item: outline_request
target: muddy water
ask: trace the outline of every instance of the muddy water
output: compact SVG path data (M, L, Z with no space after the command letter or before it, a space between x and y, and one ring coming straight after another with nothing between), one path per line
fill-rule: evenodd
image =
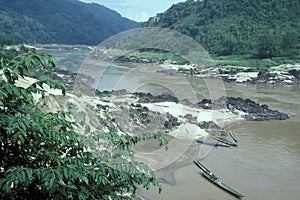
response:
M226 91L227 95L253 99L260 103L267 104L272 108L288 113L291 119L284 121L252 122L242 122L231 125L228 129L234 131L239 141L239 149L232 149L216 148L212 150L210 154L201 161L214 172L226 183L246 195L245 199L259 199L263 200L268 199L284 199L295 200L300 198L300 119L300 86L277 86L230 84L225 84ZM162 195L157 195L156 191L147 192L142 195L148 199L162 200L187 199L191 200L202 199L235 199L197 174L199 170L192 164L192 160L200 149L192 146L192 151L189 155L190 164L176 171L175 173L176 185L163 184L164 189Z
M227 149L221 148L214 148L206 157L202 158L202 162L226 183L242 193L246 195L245 199L254 200L269 200L267 199L280 200L284 199L293 200L298 200L300 195L300 86L274 86L237 84L231 83L225 85L226 95L231 96L237 96L245 98L249 98L261 104L267 104L271 108L290 114L290 119L283 121L253 122L240 122L227 127L230 130L234 131L239 141L239 147ZM163 188L163 192L159 195L156 190L151 190L147 192L140 192L145 199L156 200L193 200L206 199L219 200L233 199L235 198L215 186L203 178L198 173L198 169L192 164L192 160L198 157L201 146L192 146L186 154L187 159L185 167L171 166L171 168L177 168L172 179L166 174L165 182L169 183L162 183ZM58 67L76 71L88 51L75 51L75 53L63 50L61 51L54 50L49 52L59 58ZM110 82L103 81L99 89L115 89L111 81L121 76L124 71L129 71L121 67L109 70L102 80L110 80ZM190 79L198 98L209 98L210 94L204 82L198 79ZM166 87L150 85L143 87L139 90L157 93L170 90ZM181 93L185 93L186 89L181 86L180 82L173 82L171 92ZM131 73L136 77L140 74Z
M239 141L239 149L213 149L207 157L201 157L204 164L215 173L226 183L246 195L246 199L253 200L277 199L279 200L284 199L295 200L300 198L300 193L299 189L300 183L300 86L277 86L255 85L237 84L231 83L224 86L227 95L245 98L249 98L261 104L267 104L271 108L290 114L290 119L285 121L251 122L240 122L227 127L230 130L234 131ZM163 190L162 194L158 195L156 190L150 190L149 192L141 191L142 198L153 200L212 199L235 199L203 178L198 173L198 169L192 164L192 160L198 157L198 153L202 150L198 147L193 146L185 155L188 158L187 165L176 170L172 180L166 171L165 178L160 172L163 182ZM189 80L191 82L198 99L209 98L214 91L209 91L204 81L199 79L194 78ZM165 85L161 84L148 84L143 87L139 87L140 91L159 93L167 91L170 84ZM182 79L173 82L170 92L179 94L187 93L186 87L182 87L181 83ZM141 77L142 75L137 72L131 72L131 77ZM222 92L222 85L212 87ZM147 83L151 74L145 76L146 72L143 72ZM137 82L142 85L144 80L138 80ZM111 70L109 74L111 77L114 73ZM171 168L176 168L176 166L171 166Z

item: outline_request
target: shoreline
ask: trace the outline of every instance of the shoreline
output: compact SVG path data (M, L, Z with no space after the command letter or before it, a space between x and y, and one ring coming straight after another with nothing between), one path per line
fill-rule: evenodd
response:
M300 84L300 62L295 62L284 64L275 64L271 66L256 67L258 66L249 67L226 64L220 65L221 64L210 66L196 66L187 62L181 62L168 60L152 61L151 58L126 57L123 56L113 61L118 64L150 64L157 65L164 70L158 70L158 73L162 73L168 75L177 75L192 76L202 78L220 78L226 82L230 82L248 84L260 84L283 85L296 85ZM21 45L9 45L5 47L8 49L19 49L22 45L32 51L45 51L47 49L52 51L56 49L61 50L65 49L75 51L75 52L84 51L88 56L88 52L98 48L94 46L80 45L47 44L42 44L28 45L25 44ZM214 60L212 59L211 63L213 64ZM110 52L114 55L114 51ZM55 69L62 71L61 69Z
M147 123L147 116L151 115L155 118L158 117L161 126L155 127L160 130L162 126L164 131L169 131L178 129L177 122L182 122L181 120L194 124L195 126L195 115L187 116L180 116L173 107L175 107L179 105L183 107L176 109L183 113L183 110L188 110L185 112L195 112L196 109L200 112L209 112L209 107L219 107L218 101L211 101L203 99L202 101L193 103L189 106L183 104L183 102L179 99L177 104L173 95L161 96L155 96L144 93L140 94L138 98L132 94L124 90L119 91L100 92L94 97L78 96L68 93L65 97L60 94L50 94L43 100L49 104L43 106L43 102L38 102L44 109L50 111L50 110L61 109L63 105L64 107L71 106L68 103L71 98L72 101L76 100L85 101L81 104L77 104L85 107L83 108L89 107L88 111L98 109L103 110L103 112L96 112L95 114L106 120L103 126L103 130L110 131L108 127L112 128L117 124L115 119L112 124L108 122L112 120L105 117L110 116L117 115L124 112L124 110L119 110L122 106L127 108L126 112L127 112L125 119L130 121L131 120L137 120L134 126L144 126L151 123ZM166 164L167 168L163 168L163 171L158 172L158 179L161 183L176 184L175 178L175 173L179 170L189 165L189 159L182 152L188 151L185 145L184 148L179 149L181 157L179 158L176 154L171 165L167 165L172 162L168 159ZM228 111L234 119L221 128L226 130L228 126L232 125L243 113L236 113L236 110L232 108L228 110L228 105L226 104ZM206 123L203 124L203 127L216 127L218 120L214 123L206 118ZM260 108L264 111L268 108L264 105L260 105L250 100L246 101L255 107ZM142 154L142 159L149 161L149 154L157 150L154 146L146 156ZM150 102L139 102L138 100L143 98L143 96L148 98ZM173 150L178 151L178 146L170 147L169 149L172 154ZM219 113L223 115L226 110L217 110L215 114ZM157 108L165 108L164 112L158 112ZM166 121L170 124L169 128L164 127ZM167 158L171 155L167 154L162 159ZM90 121L90 125L95 125L95 122ZM122 128L126 130L134 130L124 127ZM197 120L202 119L197 117L196 123L200 124ZM192 143L188 143L187 146L190 147ZM166 116L168 112L172 116ZM171 135L170 140L175 139ZM141 146L145 150L146 145ZM155 162L152 166L157 167ZM230 119L228 115L224 118ZM243 121L247 119L239 118ZM199 137L201 135L195 135L195 137ZM148 144L152 147L153 143ZM176 121L175 118L181 118ZM52 98L52 102L48 100ZM161 103L160 99L164 99ZM247 100L242 99L242 102ZM195 108L196 105L200 108ZM52 108L48 109L50 105ZM250 121L254 119L249 118ZM119 132L122 134L123 130ZM190 141L194 139L193 136ZM112 112L110 114L110 108ZM127 125L132 126L129 123ZM142 131L140 128L138 131ZM162 160L156 160L160 162ZM130 112L131 110L135 112ZM212 134L208 132L207 134ZM162 149L158 147L159 150Z
M220 78L226 82L230 82L248 84L260 84L283 85L296 85L300 84L300 63L294 64L284 64L270 67L266 68L246 67L226 65L222 66L213 66L211 67L207 66L205 67L188 64L182 65L171 64L170 62L165 62L165 63L158 65L166 70L157 71L167 75L177 75L192 76L202 78Z

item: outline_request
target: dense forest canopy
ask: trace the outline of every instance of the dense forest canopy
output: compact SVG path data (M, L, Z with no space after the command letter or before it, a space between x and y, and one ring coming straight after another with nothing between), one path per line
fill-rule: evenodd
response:
M53 0L49 1L39 0L28 0L24 1L14 0L0 0L0 40L9 38L15 43L52 43L75 44L80 44L95 45L107 38L113 35L126 30L137 27L138 23L122 17L120 14L105 7L98 4L89 4L81 2L77 0Z
M247 54L259 58L265 58L277 56L285 56L293 54L299 54L300 42L300 0L237 0L200 0L202 1L186 0L188 1L176 4L163 13L158 14L154 17L150 18L148 22L144 23L144 26L154 26L173 29L188 35L197 41L212 54L219 55Z

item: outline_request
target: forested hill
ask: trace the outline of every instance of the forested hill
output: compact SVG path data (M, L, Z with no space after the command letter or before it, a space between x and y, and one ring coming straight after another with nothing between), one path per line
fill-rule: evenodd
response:
M6 40L9 38L15 43L51 43L74 44L83 44L94 45L109 37L122 31L137 27L139 24L123 17L116 12L98 4L89 4L81 2L77 0L0 0L0 40Z
M284 56L294 54L299 54L300 42L300 0L203 0L199 1L189 0L186 2L175 4L165 12L156 15L143 25L146 26L155 26L174 29L192 37L207 49L210 53L218 55L246 54L260 58L266 58L276 56Z

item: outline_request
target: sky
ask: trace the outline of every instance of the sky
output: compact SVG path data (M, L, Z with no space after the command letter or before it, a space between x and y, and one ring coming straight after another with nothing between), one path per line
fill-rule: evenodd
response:
M147 21L149 17L152 17L159 13L163 12L173 5L179 2L183 2L186 0L82 0L80 1L88 2L92 2L97 3L116 11L122 15L122 16L130 19L136 21L140 22Z

